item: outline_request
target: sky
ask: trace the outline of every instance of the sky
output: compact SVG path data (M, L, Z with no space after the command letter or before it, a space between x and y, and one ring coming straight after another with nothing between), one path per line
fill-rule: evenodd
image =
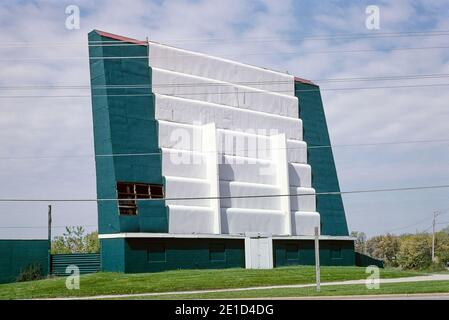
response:
M239 1L191 0L169 1L119 0L23 1L2 1L0 8L0 182L0 198L56 199L61 198L95 198L95 165L93 155L93 136L89 81L87 32L97 29L134 38L151 40L289 73L302 78L311 79L320 85L340 183L342 191L441 185L449 184L449 85L449 58L448 35L430 36L428 32L449 31L449 3L443 0L347 1L277 0ZM438 229L449 223L449 189L430 189L426 190L344 195L343 199L350 231L362 231L371 236L388 232L399 233L429 230L433 211L442 209ZM96 203L49 203L0 202L0 238L46 238L47 204L53 204L54 234L60 234L66 225L82 225L89 231L97 229ZM80 29L66 28L66 7L74 4L80 9ZM380 30L368 30L365 23L368 16L365 11L370 4L379 7ZM400 77L417 75L441 75L436 77L372 81L374 77ZM385 36L385 33L427 32L426 36ZM436 142L397 144L385 144L387 142L441 140ZM331 81L346 78L371 78L371 81ZM86 97L49 98L48 95L81 95ZM53 88L54 86L86 86L82 89Z

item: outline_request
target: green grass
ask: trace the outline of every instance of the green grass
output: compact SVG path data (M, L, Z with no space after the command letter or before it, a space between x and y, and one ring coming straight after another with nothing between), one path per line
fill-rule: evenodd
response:
M295 288L244 291L236 292L222 292L198 294L150 296L132 297L132 299L165 299L169 300L190 299L235 299L270 298L314 297L344 296L355 295L375 295L398 294L438 293L449 293L449 281L425 281L425 282L381 284L380 289L376 290L369 290L363 285L350 285L322 286L319 294L314 287L293 289Z
M67 290L65 284L65 278L57 278L28 282L5 284L0 285L0 299L48 298L55 297L85 296L119 294L133 294L140 293L216 289L250 287L276 285L285 285L314 283L315 271L314 266L299 266L297 267L286 267L269 270L226 269L220 270L181 270L156 273L138 274L104 273L91 274L82 276L80 282L80 290ZM321 281L324 282L362 279L366 278L365 268L355 267L321 267ZM380 277L387 278L421 275L423 273L401 271L394 269L382 269Z
M441 271L433 272L431 273L444 274L449 274L449 270L443 270Z

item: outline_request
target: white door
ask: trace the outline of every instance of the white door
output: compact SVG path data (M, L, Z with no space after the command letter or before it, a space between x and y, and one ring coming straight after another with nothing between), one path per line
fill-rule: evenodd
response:
M272 239L270 238L245 238L245 247L246 269L273 269L273 262Z

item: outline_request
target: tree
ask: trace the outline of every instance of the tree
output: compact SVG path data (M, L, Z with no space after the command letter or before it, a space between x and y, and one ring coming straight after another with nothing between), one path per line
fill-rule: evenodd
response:
M366 252L366 242L367 238L365 234L366 233L356 231L352 231L354 232L351 232L351 236L356 238L355 245L355 251L361 253L365 254Z
M402 237L401 240L400 249L398 255L398 262L399 266L405 269L423 269L427 268L432 264L431 251L431 239L430 235L426 234L419 234L415 235L407 235Z
M436 233L436 240L435 250L436 258L437 256L439 262L445 266L449 261L449 233L447 233L443 231Z
M52 242L52 254L84 253L99 253L99 247L98 232L92 232L86 235L83 227L79 226L72 226L70 227L66 227L66 231L60 236L55 237Z
M384 260L386 266L399 267L406 269L429 269L438 270L445 266L449 261L449 233L443 231L436 233L435 242L435 247L436 263L432 263L431 254L432 235L428 233L412 234L406 234L399 236L395 236L390 234L377 236L366 241L366 253L372 257ZM351 235L357 236L356 232Z
M400 245L400 241L398 237L390 234L386 234L388 235L383 235L374 237L370 239L366 242L366 251L368 255L375 258L383 260L387 266L391 266L394 267L398 266L397 255L399 251Z
M96 231L90 233L85 236L86 252L89 253L98 253L100 250L100 243L98 237L98 232Z

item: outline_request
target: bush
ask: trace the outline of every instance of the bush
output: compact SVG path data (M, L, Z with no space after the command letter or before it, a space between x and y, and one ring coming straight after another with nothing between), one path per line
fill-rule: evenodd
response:
M398 255L398 260L399 266L405 269L413 269L417 270L429 268L432 264L431 253L431 237L427 234L419 234L415 235L405 236L401 239L400 248Z
M383 260L386 266L393 267L398 267L397 259L397 255L399 251L400 245L400 241L399 237L389 234L385 235L377 236L370 239L366 242L366 251L367 255L377 259Z
M393 267L399 267L403 269L408 269L436 271L444 270L449 262L449 226L448 228L435 234L435 262L432 262L431 254L432 250L432 234L427 233L407 234L398 236L389 234L377 236L373 237L366 241L366 254L370 256L384 261L386 266ZM359 234L353 233L354 237Z
M443 263L432 263L427 270L429 272L436 272L445 271L446 269L446 268Z
M17 278L17 282L23 282L28 281L39 280L43 278L43 270L41 265L39 264L31 264L29 265L23 269L21 271Z
M446 265L449 261L449 234L448 234L444 232L438 232L436 235L436 239L435 252L436 256L443 266L447 266Z

